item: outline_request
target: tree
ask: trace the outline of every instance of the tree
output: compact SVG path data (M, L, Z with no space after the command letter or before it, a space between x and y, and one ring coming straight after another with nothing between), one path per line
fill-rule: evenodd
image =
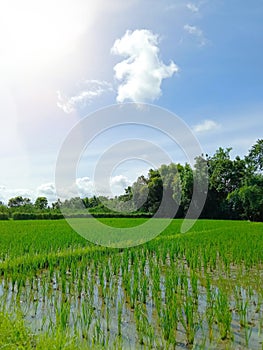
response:
M204 212L206 217L219 218L225 218L230 217L235 214L231 212L231 208L227 199L228 195L240 187L247 171L246 166L246 162L238 157L235 158L235 160L231 160L230 155L231 148L224 149L220 147L212 157L208 157L207 161L209 180L209 190Z
M148 186L148 180L145 176L141 175L143 176L138 177L136 181L136 182L133 183L132 188L132 192L133 196L132 199L135 210L138 210L142 212L148 212L149 210L147 201L148 193L149 193Z
M59 210L62 204L61 200L59 198L56 202L52 203L52 209L55 210Z
M174 198L178 197L177 198L177 200L180 200L181 204L182 215L186 213L189 207L193 193L193 171L191 167L187 162L184 167L182 165L179 169L179 176L175 178L174 185Z
M245 218L254 221L263 221L263 176L260 174L254 174L252 177L245 179L243 186L237 189L228 195L228 200L233 210L238 214L240 218Z
M162 165L158 170L161 176L163 188L162 202L162 212L159 214L166 217L173 217L176 215L181 215L179 210L180 206L180 201L181 197L179 188L176 189L176 194L174 193L178 176L180 177L179 172L181 165L179 164L171 163L168 165Z
M229 193L233 190L232 184L233 164L230 158L230 152L233 148L227 148L225 151L221 146L212 157L208 158L208 169L209 173L210 181L209 185L210 189L215 190L222 199Z
M228 199L233 208L241 217L254 221L263 221L263 188L256 185L246 185L236 190L229 195Z
M160 174L158 170L149 169L149 173L148 188L149 191L147 201L147 206L149 211L153 213L155 213L158 209L162 200L163 194L163 182Z
M5 206L3 202L0 202L0 213L8 213L8 207L6 205Z
M23 198L22 196L19 196L9 199L8 204L9 207L12 208L20 207L28 205L32 205L31 200L28 198Z
M48 201L46 197L38 197L35 202L34 205L36 209L42 210L47 209L48 205Z
M132 188L131 186L127 186L129 187L125 188L125 194L119 196L118 199L121 201L126 202L132 200L133 197Z
M249 165L253 167L255 171L263 172L263 139L259 139L256 143L256 144L252 146L252 147L249 151L248 156L246 156L246 160Z

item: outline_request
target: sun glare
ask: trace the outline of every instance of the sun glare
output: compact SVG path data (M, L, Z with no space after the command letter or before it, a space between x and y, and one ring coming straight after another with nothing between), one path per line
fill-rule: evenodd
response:
M0 55L7 63L15 62L16 67L23 66L21 67L39 65L57 59L74 48L74 43L78 35L84 31L85 25L84 15L73 2L65 1L45 1L37 2L32 0L26 1L12 0L3 2L0 6Z

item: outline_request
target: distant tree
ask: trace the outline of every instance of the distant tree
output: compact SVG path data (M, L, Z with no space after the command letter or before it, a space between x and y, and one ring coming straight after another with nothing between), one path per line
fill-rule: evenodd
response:
M119 196L119 200L125 202L126 202L132 199L133 195L132 191L132 187L131 186L127 186L129 187L125 188L125 192L124 194Z
M8 207L12 208L25 206L28 205L32 205L31 200L28 198L23 198L22 196L19 196L9 199L8 203Z
M35 202L34 205L35 208L41 210L47 209L48 205L48 201L46 197L38 197Z
M92 208L97 207L100 203L99 199L94 195L93 197L89 199L89 207Z
M59 210L62 204L61 200L59 198L57 201L52 203L52 209L55 210Z
M3 202L0 202L0 213L8 213L8 207L6 205L5 206Z
M173 196L174 200L178 203L180 203L180 215L184 215L189 207L191 200L193 192L193 171L191 167L187 162L184 166L180 165L179 167L178 165L178 173L175 177L173 183Z
M262 172L263 170L263 139L259 139L256 143L256 144L252 146L252 147L249 151L248 156L247 154L246 159L247 163L255 169L255 171L259 171Z
M263 221L263 176L260 174L255 174L245 179L243 185L228 195L228 200L233 209L239 216L250 220L257 221Z
M149 211L155 213L158 209L161 203L163 195L163 183L162 178L158 170L149 169L149 173L148 188L149 191L147 201L147 206Z
M233 177L233 163L230 157L230 152L233 148L228 148L225 150L220 147L212 157L208 158L208 167L210 178L210 189L215 190L222 199L229 193L233 190L232 175Z
M174 217L176 213L176 215L181 215L180 210L180 191L175 190L176 194L174 192L175 188L175 184L179 175L180 164L171 163L168 165L162 165L158 170L161 176L163 188L162 201L162 210L161 215L167 217Z
M229 201L233 207L233 209L242 217L254 221L263 221L263 188L256 185L246 185L236 190L229 195L228 198Z
M137 179L133 184L132 186L132 190L133 198L132 197L134 208L142 212L148 212L149 210L147 201L147 197L149 192L148 187L148 180L144 175L140 175Z
M242 186L242 182L246 174L246 162L237 157L233 161L230 157L231 148L224 149L220 147L212 157L208 157L207 160L209 180L209 190L205 207L205 216L213 218L224 218L231 217L232 213L227 198L230 193Z
M67 199L63 202L61 203L61 207L63 207L63 209L67 209L76 210L85 208L84 200L79 197L72 197L74 198Z

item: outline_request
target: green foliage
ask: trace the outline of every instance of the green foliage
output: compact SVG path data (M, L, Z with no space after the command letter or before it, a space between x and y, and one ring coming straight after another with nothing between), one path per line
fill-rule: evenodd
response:
M62 201L58 199L49 209L47 198L38 196L33 206L30 199L19 196L10 199L7 207L0 202L0 221L12 216L15 220L58 219L63 217L60 213L60 209L66 217L87 218L91 214L96 217L149 217L158 212L158 217L181 218L185 216L192 201L193 187L201 193L208 183L207 199L201 215L202 218L224 219L246 219L257 221L263 221L263 204L262 200L263 176L262 172L263 168L263 140L258 140L256 144L250 149L248 155L242 160L238 155L234 160L230 157L231 148L224 149L220 147L213 156L198 156L193 167L188 164L176 164L162 165L157 169L150 169L147 177L142 175L130 186L126 188L124 194L114 198L98 197L84 198L76 197ZM198 201L191 204L194 208L198 209Z
M245 185L238 189L232 192L228 197L229 202L230 202L235 210L239 212L240 216L250 220L257 221L263 221L263 185L259 186L255 184L253 185Z
M40 210L47 209L48 205L48 201L46 197L38 197L35 202L34 204L35 208Z
M20 212L13 212L12 217L15 220L47 220L51 219L52 220L63 219L64 217L61 213L51 212L37 212L39 213L31 212L24 212L18 211Z
M2 212L0 212L0 220L9 220L9 216L8 213Z
M256 143L257 144L253 145L249 152L248 156L246 158L247 163L253 167L255 171L263 171L263 139L259 139Z
M31 206L32 204L30 199L28 198L23 198L22 196L19 196L9 199L8 206L12 208L13 207L14 207Z

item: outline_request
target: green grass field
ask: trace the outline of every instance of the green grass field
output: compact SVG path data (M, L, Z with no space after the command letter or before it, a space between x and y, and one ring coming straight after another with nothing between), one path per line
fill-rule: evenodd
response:
M63 220L51 221L0 221L0 349L207 349L263 349L263 223L232 221L199 220L187 234L180 234L181 220L175 220L155 239L133 248L106 248L89 242L79 235ZM132 227L145 223L147 219L99 219L112 227ZM91 229L94 219L85 219ZM77 224L83 224L83 219L75 219ZM141 236L146 236L142 227Z

